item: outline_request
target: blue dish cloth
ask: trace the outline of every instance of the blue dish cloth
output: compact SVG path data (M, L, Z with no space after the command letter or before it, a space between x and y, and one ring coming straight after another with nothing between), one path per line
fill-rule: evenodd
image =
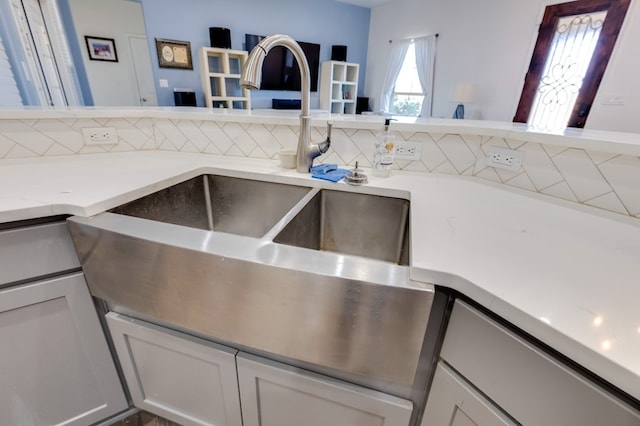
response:
M320 164L310 168L311 175L316 174L320 175L330 171L335 170L338 168L337 164Z
M351 171L344 169L338 169L338 168L325 172L314 172L312 167L311 174L312 178L327 180L333 182L337 182L344 178Z

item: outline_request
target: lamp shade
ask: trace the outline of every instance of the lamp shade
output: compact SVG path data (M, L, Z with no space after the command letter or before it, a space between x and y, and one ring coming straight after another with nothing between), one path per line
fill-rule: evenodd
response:
M451 101L459 103L464 103L473 102L475 95L475 85L468 83L459 83L454 86L451 98Z

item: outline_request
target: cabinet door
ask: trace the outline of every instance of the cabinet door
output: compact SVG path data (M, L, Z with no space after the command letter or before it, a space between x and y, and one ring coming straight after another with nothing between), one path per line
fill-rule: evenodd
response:
M512 418L525 425L569 425L592 426L610 425L623 426L640 426L640 412L546 353L540 348L527 341L464 302L456 300L441 351L441 358L468 382L471 383Z
M242 353L237 356L238 376L243 412L244 426L315 426L338 425L361 426L395 426L408 425L413 406L409 401L319 375L282 364Z
M107 320L121 365L135 406L183 425L242 426L236 371L235 356L237 351L142 321L111 312L107 314Z
M441 426L445 425L456 426L472 426L476 425L487 426L494 426L517 425L496 407L468 384L448 367L441 362L437 367L427 403L421 426Z
M82 273L9 288L0 292L0 408L0 425L85 425L97 422L127 409L128 405Z

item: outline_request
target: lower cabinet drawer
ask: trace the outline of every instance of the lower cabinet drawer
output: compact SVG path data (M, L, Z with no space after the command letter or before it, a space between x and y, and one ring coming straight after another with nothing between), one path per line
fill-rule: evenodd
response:
M242 426L235 360L235 350L116 313L111 312L107 314L107 321L122 368L135 406L147 411L183 425Z
M44 276L80 268L80 266L66 222L55 222L39 225L28 226L0 231L0 286L29 279L33 279Z
M623 425L640 426L640 414L617 398L523 339L463 302L456 301L441 352L441 358L489 399L519 423L527 425L578 425L582 426Z

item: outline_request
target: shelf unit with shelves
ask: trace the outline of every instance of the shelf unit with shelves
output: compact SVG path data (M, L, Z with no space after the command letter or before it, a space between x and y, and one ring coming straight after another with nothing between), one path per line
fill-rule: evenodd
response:
M248 89L244 89L239 85L242 68L248 57L247 51L241 51L219 48L202 47L200 51L202 86L205 99L205 106L211 108L246 109L251 109L250 93Z
M358 88L359 64L339 61L327 61L322 64L321 72L320 97L320 108L327 110L334 114L355 114Z

